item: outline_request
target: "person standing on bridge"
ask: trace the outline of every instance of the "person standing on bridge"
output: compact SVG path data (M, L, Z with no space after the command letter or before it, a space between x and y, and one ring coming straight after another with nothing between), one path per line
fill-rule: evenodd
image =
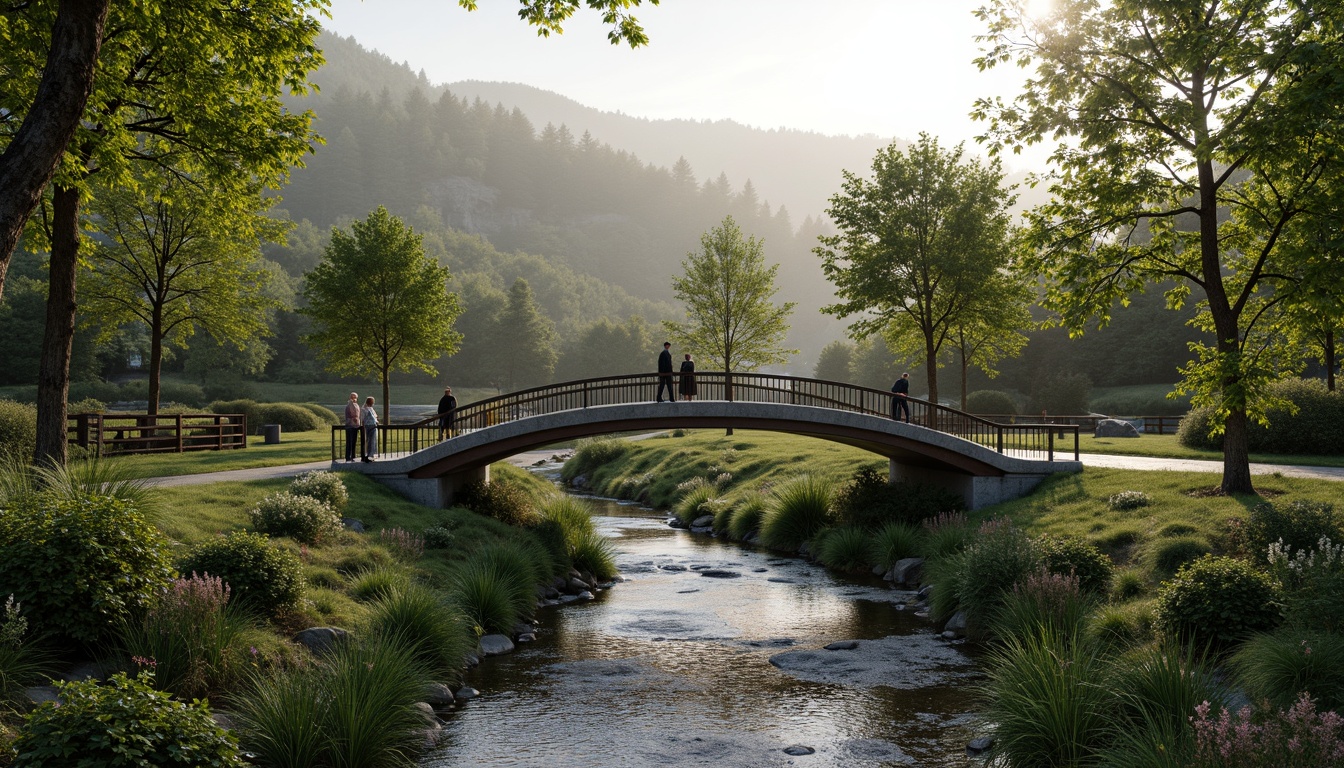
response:
M909 381L909 373L903 373L900 379L896 381L891 389L892 395L892 420L901 420L898 414L903 413L905 422L910 424L910 410L908 405Z
M452 437L456 412L458 406L456 398L452 395L452 388L446 385L443 396L438 403L438 413L440 417L440 426L439 440Z
M694 373L696 369L691 356L688 352L684 357L685 358L680 367L680 373L679 390L684 400L691 401L698 393L697 385Z
M344 411L345 443L345 454L347 462L353 462L355 454L355 445L360 435L360 408L358 402L358 396L357 392L351 392Z
M364 451L361 458L363 462L372 462L378 451L378 423L376 411L374 407L375 399L371 396L366 398L365 404L360 413L361 422L364 433Z
M676 397L673 384L673 367L670 349L671 343L664 341L663 349L658 359L658 388L656 394L656 402L661 403L663 391L666 387L669 402L676 403Z

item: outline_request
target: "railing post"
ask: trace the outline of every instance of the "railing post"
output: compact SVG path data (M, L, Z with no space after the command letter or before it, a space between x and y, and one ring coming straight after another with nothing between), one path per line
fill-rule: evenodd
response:
M175 422L177 441L177 453L184 453L184 446L183 425L182 416L180 413L175 415Z
M1004 454L1004 429L1001 425L996 427L997 435L997 453Z
M582 408L587 409L589 406L589 382L585 380L582 386Z
M1047 429L1048 439L1048 460L1053 462L1054 452L1054 429Z

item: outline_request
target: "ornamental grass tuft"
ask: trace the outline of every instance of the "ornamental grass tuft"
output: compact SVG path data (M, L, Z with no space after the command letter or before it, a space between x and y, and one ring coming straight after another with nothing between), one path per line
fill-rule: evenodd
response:
M787 552L796 552L819 532L833 523L834 519L832 510L833 486L830 481L810 475L802 475L793 478L774 490L760 524L760 543L769 548Z

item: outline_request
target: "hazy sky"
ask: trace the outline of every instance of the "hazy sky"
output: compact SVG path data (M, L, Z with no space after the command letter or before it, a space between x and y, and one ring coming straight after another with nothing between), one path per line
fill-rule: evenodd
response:
M977 96L1013 94L1022 75L1016 68L980 73L973 63L982 26L972 15L980 0L668 0L636 10L652 42L639 50L609 44L598 14L585 10L574 16L561 37L541 38L517 17L516 0L479 0L480 10L468 14L453 0L334 0L328 28L421 70L435 83L470 80L519 82L560 93L588 106L648 118L730 119L761 128L785 127L834 134L874 133L882 137L913 138L925 130L950 143L972 139L982 128L967 116Z

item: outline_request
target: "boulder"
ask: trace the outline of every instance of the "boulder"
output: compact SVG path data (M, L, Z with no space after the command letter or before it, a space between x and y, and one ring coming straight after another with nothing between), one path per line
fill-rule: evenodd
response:
M457 701L468 701L479 696L480 692L478 690L471 687L462 687L454 694Z
M951 632L958 636L964 636L967 628L968 617L964 611L958 611L948 620L944 627L944 632Z
M787 754L793 756L803 756L815 754L815 749L804 745L792 745L782 750Z
M840 650L854 650L858 648L859 644L858 640L849 640L845 641L836 641L824 646L825 650L835 651Z
M59 702L60 700L58 689L53 686L36 686L24 688L24 696L35 705L39 705L49 702Z
M589 586L586 582L578 578L571 578L566 586L566 591L575 594L588 590Z
M712 527L714 520L714 515L710 514L706 514L696 518L691 523L691 527L693 530L699 528L708 528Z
M455 700L452 690L447 686L441 683L431 683L428 687L425 696L425 701L435 708L442 708L453 704Z
M347 529L357 533L361 533L365 532L365 526L360 520L343 516L342 521L343 526Z
M442 722L430 704L424 701L413 703L413 708L416 713L421 719L424 727L436 730L442 728Z
M1097 421L1094 437L1101 438L1135 438L1140 437L1140 433L1134 425L1128 421L1117 419L1105 419Z
M969 756L977 756L985 752L991 748L993 744L993 739L989 737L979 737L969 742L967 746L966 751Z
M294 641L306 647L315 654L319 654L331 649L338 643L343 641L349 637L348 630L332 627L312 627L299 632L293 637Z
M506 635L498 634L489 634L481 637L479 642L480 652L482 655L487 657L507 654L513 652L515 648L513 641Z
M897 561L883 578L897 584L918 584L922 577L924 558L907 558Z

